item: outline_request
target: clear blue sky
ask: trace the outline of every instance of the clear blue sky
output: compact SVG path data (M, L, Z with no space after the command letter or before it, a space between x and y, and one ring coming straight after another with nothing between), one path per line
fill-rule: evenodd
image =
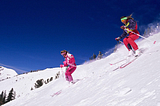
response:
M149 23L155 22L160 20L160 0L142 0L144 1L136 0L96 0L0 0L0 65L10 67L15 69L19 73L23 73L23 71L29 71L33 70L49 68L54 67L58 67L64 60L60 53L61 50L65 49L75 56L76 62L77 64L81 64L85 61L90 59L94 52L97 56L99 51L104 53L111 48L113 48L116 44L115 38L122 34L120 18L122 16L127 16L133 13L133 18L138 22L139 28L140 33L142 34Z

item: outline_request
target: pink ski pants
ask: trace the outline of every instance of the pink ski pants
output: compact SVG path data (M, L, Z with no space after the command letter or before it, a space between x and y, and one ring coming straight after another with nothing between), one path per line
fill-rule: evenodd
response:
M135 51L138 49L138 46L134 41L139 38L139 36L135 34L131 33L133 34L129 34L129 36L123 39L123 41L127 49L130 51L129 47L128 49L128 44L130 44Z
M74 67L70 66L70 68L69 66L65 73L66 80L70 82L73 81L72 75L71 75L76 69L76 67Z

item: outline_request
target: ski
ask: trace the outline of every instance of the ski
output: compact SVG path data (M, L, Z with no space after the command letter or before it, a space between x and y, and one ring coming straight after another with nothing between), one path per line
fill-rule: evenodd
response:
M119 69L121 67L118 67L116 68L112 70L115 71Z
M141 56L141 54L138 55L134 57L134 58L123 64L119 67L120 69L124 68L135 61L137 58Z
M130 61L123 64L119 67L120 69L124 68L135 61L138 57L136 57Z
M132 57L130 57L127 59L124 60L128 61L124 63L117 67L118 68L113 69L113 71L115 71L119 69L123 69L124 68L135 61L140 55L136 57L133 57L133 59L128 59ZM122 61L122 60L121 59L121 61ZM120 62L120 61L119 60L119 62Z
M60 90L56 92L52 95L51 96L51 97L58 96L60 93L61 95L62 90Z

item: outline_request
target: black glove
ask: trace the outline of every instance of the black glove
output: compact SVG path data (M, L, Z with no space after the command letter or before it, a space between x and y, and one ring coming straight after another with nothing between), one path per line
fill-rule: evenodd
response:
M120 37L115 38L116 41L118 41L122 38Z

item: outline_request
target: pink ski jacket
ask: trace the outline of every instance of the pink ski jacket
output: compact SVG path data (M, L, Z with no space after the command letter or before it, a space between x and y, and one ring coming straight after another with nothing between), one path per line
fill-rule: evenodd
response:
M69 53L68 52L65 58L65 61L63 62L64 64L64 66L70 65L68 66L76 67L75 59L73 55Z

